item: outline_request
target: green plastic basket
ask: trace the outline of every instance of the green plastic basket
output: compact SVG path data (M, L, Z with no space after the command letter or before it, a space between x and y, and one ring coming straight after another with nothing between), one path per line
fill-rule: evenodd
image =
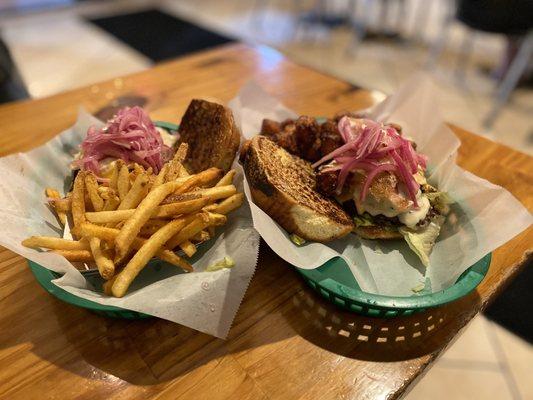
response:
M50 294L60 300L73 305L90 310L100 315L114 318L137 319L149 318L151 316L141 313L116 307L103 305L78 297L55 285L52 281L62 276L32 261L28 260L28 264L31 271L40 285ZM103 282L102 278L95 275L85 277L93 284L95 288L100 288Z
M405 316L454 301L466 295L476 288L487 274L491 260L491 253L484 257L464 272L452 286L439 292L402 297L386 296L367 293L361 290L345 261L340 258L335 258L327 262L319 268L312 270L297 269L309 286L330 302L346 310L371 317L390 317Z

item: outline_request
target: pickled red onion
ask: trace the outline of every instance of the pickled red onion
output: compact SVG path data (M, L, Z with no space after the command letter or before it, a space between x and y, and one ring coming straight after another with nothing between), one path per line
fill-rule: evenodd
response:
M151 167L155 174L159 172L165 162L172 157L173 150L164 144L160 134L147 114L142 108L136 106L131 108L123 108L110 120L106 124L104 128L98 130L92 126L88 129L86 137L80 146L82 155L80 159L75 161L73 165L82 169L91 171L98 175L100 171L100 166L99 162L108 157L124 160L126 163L135 162L146 168Z
M314 169L327 161L333 160L337 163L331 169L340 171L337 181L337 193L340 193L350 172L358 169L363 170L367 173L360 195L361 202L365 199L372 181L382 172L393 172L399 180L403 182L407 190L409 197L413 202L415 207L418 207L416 197L419 187L413 175L417 173L419 165L425 170L427 157L415 151L411 142L403 137L391 126L386 126L374 121L365 119L359 124L350 124L350 118L345 116L338 122L338 129L345 143L312 165Z

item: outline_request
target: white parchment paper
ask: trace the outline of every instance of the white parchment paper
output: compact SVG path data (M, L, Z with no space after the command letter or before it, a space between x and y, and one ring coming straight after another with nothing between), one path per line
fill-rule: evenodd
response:
M22 240L31 235L63 236L53 212L46 205L44 191L46 187L56 188L62 192L71 186L68 180L70 163L89 126L102 123L81 111L76 125L57 136L44 145L29 152L11 155L0 159L0 244L21 255L51 270L64 274L61 278L52 281L58 286L75 295L101 304L121 307L166 319L221 338L226 336L255 269L259 246L259 236L252 225L249 205L245 202L242 207L229 215L227 225L217 229L218 234L216 238L202 246L194 260L194 272L185 274L176 267L161 263L152 268L146 267L132 285L127 295L121 299L108 297L96 292L72 264L59 255L27 249L19 244ZM235 260L235 267L214 272L205 272L205 268L227 255ZM242 191L242 169L236 161L234 166L237 170L236 185Z
M438 94L430 78L421 73L414 76L402 86L398 92L375 107L371 112L372 118L401 124L405 133L413 138L418 145L418 150L429 157L429 182L443 191L447 191L456 202L452 207L452 214L444 225L430 258L430 267L426 269L404 241L377 241L363 240L351 234L344 238L327 244L307 243L300 248L291 242L286 232L255 204L250 204L254 226L270 247L281 257L291 264L304 269L315 269L333 257L340 256L346 261L358 283L364 291L385 295L412 296L414 288L420 287L421 282L426 285L424 292L436 292L451 286L464 271L487 254L511 239L530 225L533 219L527 209L509 192L458 167L455 162L460 141L444 123L439 113L436 101ZM253 82L242 89L238 96L230 104L246 138L251 138L260 131L262 119L267 118L280 121L297 115L271 97ZM245 193L252 202L248 185L245 181ZM316 116L322 116L319 109Z

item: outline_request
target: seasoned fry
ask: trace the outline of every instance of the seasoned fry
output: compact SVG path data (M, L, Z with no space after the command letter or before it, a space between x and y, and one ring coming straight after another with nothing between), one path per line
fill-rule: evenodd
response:
M237 192L235 185L225 185L227 186L222 186L197 190L192 192L199 195L203 197L208 197L212 201L220 200L221 199L226 198L233 195Z
M190 190L196 186L202 186L208 184L208 183L217 179L222 175L223 171L218 168L213 167L199 173L195 175L190 176L187 180L174 191L175 194L181 194L186 192Z
M22 241L22 245L29 248L44 248L58 250L89 250L89 245L86 241L82 240L78 241L54 237L40 236L32 236Z
M114 189L110 187L106 186L99 186L98 188L98 192L101 198L105 200L115 196L118 197L118 192Z
M128 194L130 186L129 175L129 171L127 166L122 162L118 162L118 163L120 167L118 177L117 188L120 200L123 201L127 194Z
M112 165L112 169L110 175L109 188L113 189L114 191L118 191L118 187L117 186L118 182L119 170L120 166L117 160Z
M197 191L195 192L190 192L178 195L172 194L168 196L162 201L161 205L180 202L188 200L198 199L202 197L202 195ZM175 181L179 183L179 179Z
M85 188L84 179L85 175L84 171L79 171L75 178L71 200L72 215L73 219L74 227L79 225L85 221L85 193L84 186Z
M182 230L171 238L168 242L166 248L173 249L185 241L189 239L210 225L210 218L208 213L198 213L190 223L185 226Z
M213 212L225 215L238 208L241 206L244 200L244 193L237 193L225 199L225 200L220 203L215 205Z
M61 197L59 193L56 189L50 188L46 188L45 191L46 196L52 199L60 199Z
M112 287L112 292L115 297L123 297L131 283L147 263L168 240L175 234L182 229L185 223L185 219L178 219L170 222L159 230L149 239L142 246L118 275ZM164 188L164 185L159 187Z
M115 263L125 258L129 251L132 242L139 232L142 227L154 212L154 208L159 205L160 202L171 193L181 186L176 182L168 182L151 191L141 202L136 209L133 215L128 219L126 221L115 241L116 256Z
M207 230L202 230L191 238L192 241L197 242L204 242L210 239L210 235Z
M215 187L225 186L227 185L231 185L233 181L236 171L233 169L229 171L216 183Z
M153 189L154 189L159 186L165 182L165 178L168 170L168 163L165 163L162 168L159 172L153 183L152 188Z
M56 210L58 212L66 213L65 214L71 210L71 198L66 197L68 198L60 198L56 200L51 201L52 205Z
M104 294L111 296L112 294L112 289L111 291L112 286L116 279L116 275L111 278L111 279L104 282L103 285L102 284Z
M148 176L144 173L138 175L133 184L127 195L123 198L119 206L118 205L118 210L122 210L131 209L135 208L142 200L145 196L147 191Z
M100 226L89 223L83 223L79 229L79 234L85 237L96 237L109 243L112 243L121 230L118 229ZM157 257L174 265L178 266L187 270L186 266L176 254L165 248L163 248L156 253ZM136 249L139 249L143 246L147 239L136 237L131 246ZM192 219L185 219L185 224L189 222Z
M63 200L57 190L50 188L45 189L46 196L50 199L49 202L50 206L54 209L57 215L59 221L64 227L67 218L66 213L70 208L70 200L68 200L68 208L64 209L60 208L58 203Z
M96 237L90 237L89 241L91 252L96 264L100 274L104 279L110 279L114 275L115 267L113 262L104 252L101 247L101 239Z
M85 187L90 199L92 206L95 211L100 211L103 209L104 203L103 199L100 196L98 192L98 184L96 178L92 172L85 173Z
M215 237L215 227L213 226L208 226L207 229L208 233L210 237L211 238Z
M51 252L62 255L64 257L69 261L76 262L89 262L93 261L92 253L88 250L51 250Z
M150 236L167 223L168 223L168 220L155 219L151 219L142 227L139 233L139 235L144 237L146 236Z
M188 214L199 210L207 204L209 200L208 198L202 198L176 203L167 204L155 207L153 212L150 216L150 218L163 218L183 214ZM88 221L99 224L122 221L128 219L135 213L135 209L130 209L126 210L107 211L95 212L89 212L85 214Z
M188 143L181 143L176 152L172 160L168 163L169 167L166 173L165 177L165 181L167 182L176 180L177 177L189 176L182 164L187 154L188 150Z
M195 254L197 250L195 245L190 241L188 240L186 240L179 244L179 246L184 253L189 257L191 257Z

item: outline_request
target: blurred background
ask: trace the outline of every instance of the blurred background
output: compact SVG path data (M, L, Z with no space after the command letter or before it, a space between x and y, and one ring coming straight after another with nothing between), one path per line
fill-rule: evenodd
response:
M146 69L155 63L234 41L272 46L290 59L374 92L378 99L392 93L415 70L424 69L433 75L440 91L439 100L444 118L450 122L526 153L533 154L533 71L531 57L533 50L533 0L170 0L166 1L132 0L0 0L0 103L29 98L38 98ZM533 280L531 264L522 273L485 314L475 319L462 335L406 398L411 399L533 399L533 324L531 309L533 302Z

